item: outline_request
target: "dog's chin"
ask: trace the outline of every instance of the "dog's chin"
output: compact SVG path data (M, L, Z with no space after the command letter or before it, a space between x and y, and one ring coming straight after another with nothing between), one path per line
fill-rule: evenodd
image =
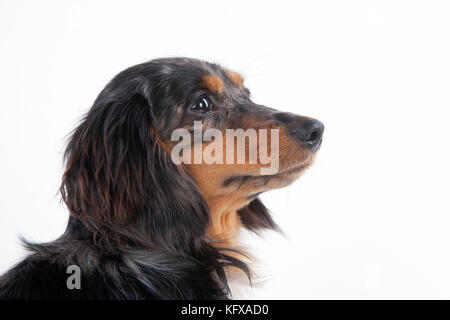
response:
M246 185L253 189L252 193L248 195L247 199L254 199L262 193L270 190L282 188L287 186L291 184L296 180L311 166L314 161L314 154L306 160L300 163L297 163L288 167L283 168L276 173L271 175L261 175L241 176Z
M313 163L313 159L308 159L308 160L290 167L283 169L279 170L279 172L273 175L267 176L260 176L265 177L269 180L268 186L271 189L281 188L289 185L299 178Z
M303 155L302 159L298 159L293 162L281 161L279 170L271 174L262 174L260 168L249 174L236 174L228 176L224 179L223 186L229 187L233 190L243 192L245 198L250 200L255 198L262 193L271 190L285 187L291 184L301 176L313 163L317 152L311 153Z
M305 156L300 160L293 163L286 163L281 162L281 166L278 171L271 175L267 175L267 177L271 177L275 179L281 179L279 180L287 179L289 180L298 178L302 173L312 165L314 161L316 156L316 152L311 152ZM265 175L260 175L263 176Z

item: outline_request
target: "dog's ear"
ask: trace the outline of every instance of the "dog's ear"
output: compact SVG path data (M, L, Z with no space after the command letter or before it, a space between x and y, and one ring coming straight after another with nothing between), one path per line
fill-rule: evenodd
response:
M238 209L238 214L245 228L256 233L261 230L266 229L274 230L280 232L281 230L272 218L270 212L258 198L257 198L252 201L245 207L239 210Z
M66 166L61 188L62 197L72 215L79 219L99 237L138 242L142 245L163 247L174 250L195 245L204 236L209 220L208 208L191 176L175 165L161 143L152 125L153 119L152 108L148 98L139 94L133 94L128 97L98 98L94 105L72 135L65 154Z

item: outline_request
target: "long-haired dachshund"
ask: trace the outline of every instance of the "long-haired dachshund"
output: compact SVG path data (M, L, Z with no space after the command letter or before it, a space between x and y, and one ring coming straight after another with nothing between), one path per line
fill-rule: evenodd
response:
M230 297L227 277L234 272L251 275L245 256L240 250L236 237L241 226L253 231L278 228L268 211L257 197L262 192L289 185L312 163L322 141L323 124L311 118L281 112L252 102L241 75L215 64L188 58L169 58L154 60L131 67L118 74L100 93L90 110L71 135L65 154L66 167L60 190L62 197L70 212L67 229L61 237L53 242L40 244L25 243L30 254L0 278L0 299L225 299ZM278 130L278 145L269 151L279 153L279 170L270 174L262 174L261 169L268 166L258 159L252 163L247 157L243 163L207 163L203 162L176 163L171 154L177 142L172 139L173 130L180 128L193 133L194 121L201 121L202 130L212 128L225 134L229 129L255 129L259 136L262 129ZM211 144L213 140L201 142L200 147L204 150Z

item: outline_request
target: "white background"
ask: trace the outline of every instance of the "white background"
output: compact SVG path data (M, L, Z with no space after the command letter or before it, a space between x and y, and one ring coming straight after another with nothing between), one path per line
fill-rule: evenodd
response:
M448 124L450 120L450 3L446 1L223 1L154 1L14 1L0 1L0 273L24 255L17 238L19 233L35 241L49 241L59 236L65 228L68 214L57 194L61 173L65 138L110 78L126 67L157 57L182 55L215 61L243 74L256 102L283 110L316 117L326 124L324 142L316 163L298 182L284 189L263 194L262 198L286 233L286 237L267 232L263 238L251 237L245 241L260 259L261 286L247 293L247 298L450 298L450 161Z

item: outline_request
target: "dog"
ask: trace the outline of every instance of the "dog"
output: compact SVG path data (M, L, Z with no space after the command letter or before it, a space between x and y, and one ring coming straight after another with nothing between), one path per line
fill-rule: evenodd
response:
M113 78L100 93L91 108L70 136L64 157L66 165L59 192L70 213L67 228L60 238L52 242L39 244L23 241L29 255L0 277L0 299L228 299L232 297L228 285L230 274L237 272L252 278L245 254L239 247L238 232L242 227L257 232L263 229L278 230L278 226L258 197L262 192L290 185L311 165L321 145L324 127L319 120L280 111L254 103L241 75L214 63L181 57L157 59L128 68ZM177 141L172 141L172 134L178 127L192 134L195 120L204 128L223 133L230 129L254 129L259 139L263 128L269 130L272 138L278 135L278 145L269 150L278 154L278 172L261 175L261 169L268 166L258 158L252 164L247 157L243 163L176 163L171 155ZM211 140L195 144L204 152Z

